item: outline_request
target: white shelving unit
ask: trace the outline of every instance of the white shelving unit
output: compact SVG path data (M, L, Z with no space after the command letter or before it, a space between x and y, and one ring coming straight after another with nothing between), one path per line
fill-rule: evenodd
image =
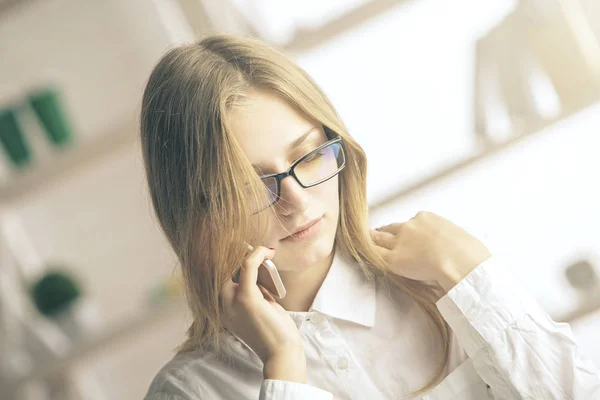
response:
M91 139L84 139L63 149L53 157L45 160L21 172L13 174L11 179L0 186L0 215L9 213L12 206L17 205L22 201L45 187L50 187L67 178L72 174L94 166L115 152L125 147L136 145L138 137L137 123L132 120L116 124L104 134L98 134ZM154 306L148 306L127 320L105 328L80 342L71 344L66 352L58 357L37 362L29 373L2 384L10 388L8 393L13 393L25 383L50 377L72 366L77 362L114 343L129 337L149 331L158 322L167 320L178 311L186 309L181 298L173 298ZM0 223L6 223L6 218L0 218ZM23 250L31 247L23 245Z
M36 158L27 166L18 170L10 169L0 177L0 229L8 219L12 225L19 224L17 231L25 231L19 223L23 204L35 203L55 188L69 187L79 174L103 170L115 154L118 160L133 156L138 140L138 109L143 84L153 65L166 48L182 41L190 41L194 33L187 24L175 0L143 0L95 2L18 0L0 0L0 21L3 41L2 52L7 60L2 70L7 77L0 85L5 89L4 94L23 94L34 84L56 83L65 95L68 115L72 115L73 141L61 148L51 148L47 153L32 151ZM55 357L33 359L33 369L7 382L0 372L0 398L13 399L6 391L14 393L18 387L66 372L79 362L127 338L134 342L146 332L155 332L161 322L170 321L186 309L181 298L175 298L154 306L148 305L125 315L78 343L74 343ZM22 255L21 260L43 265L47 260L36 255L29 257ZM35 253L38 249L25 245L8 252ZM109 126L93 132L94 126L104 125L108 121L115 122ZM100 264L96 254L90 265ZM3 96L2 103L12 101ZM31 238L36 232L27 232ZM94 399L102 398L101 392Z

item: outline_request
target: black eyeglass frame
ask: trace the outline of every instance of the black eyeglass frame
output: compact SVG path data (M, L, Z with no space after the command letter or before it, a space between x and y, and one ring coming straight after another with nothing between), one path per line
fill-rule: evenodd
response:
M330 140L298 159L285 171L277 174L261 175L260 178L262 180L271 178L275 178L276 182L276 187L277 193L275 193L275 200L263 208L255 212L256 213L260 212L276 203L280 199L281 191L281 181L288 176L292 176L299 185L303 188L309 188L320 184L338 175L347 165L348 160L347 157L347 151L341 136ZM328 177L310 185L304 185L300 180L295 173L295 167L304 161L304 160L320 150L335 143L339 143L344 157L344 162L337 172ZM324 128L326 132L334 132L326 128Z

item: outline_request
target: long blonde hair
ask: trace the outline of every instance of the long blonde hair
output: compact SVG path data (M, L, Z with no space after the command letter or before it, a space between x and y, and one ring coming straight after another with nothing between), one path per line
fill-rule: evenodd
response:
M340 216L335 239L336 249L350 256L357 264L368 279L395 286L407 294L427 312L439 335L443 351L442 360L432 377L418 393L428 391L441 378L449 356L449 328L434 305L440 294L436 287L427 283L414 281L386 272L386 264L376 250L369 233L366 191L367 162L365 152L349 133L328 98L307 73L280 52L257 39L218 33L195 43L171 49L160 60L151 74L143 95L141 115L141 145L152 203L159 222L178 258L184 283L186 296L193 318L186 341L179 348L180 352L211 347L220 352L220 336L219 293L226 279L230 279L236 267L241 264L246 252L243 242L260 243L266 232L266 217L252 216L249 195L261 197L264 187L228 127L226 114L253 88L268 90L278 95L307 116L342 137L348 153L348 165L339 175Z

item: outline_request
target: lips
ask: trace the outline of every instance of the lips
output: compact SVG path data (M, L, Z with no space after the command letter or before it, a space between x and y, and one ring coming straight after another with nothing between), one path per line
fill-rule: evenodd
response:
M294 230L292 234L282 239L283 240L289 238L294 235L300 232L309 228L320 220L324 216L320 216L320 217L314 219L305 224L300 226Z

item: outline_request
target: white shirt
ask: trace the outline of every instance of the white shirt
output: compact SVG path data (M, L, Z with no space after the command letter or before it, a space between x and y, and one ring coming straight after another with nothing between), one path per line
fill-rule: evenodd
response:
M175 356L155 377L144 400L234 399L239 400L315 400L346 399L366 400L403 399L410 392L420 388L432 375L440 359L442 350L431 322L415 302L396 288L388 292L385 287L367 281L355 263L342 257L337 250L332 265L309 311L289 313L297 325L304 344L307 364L307 384L276 380L264 380L260 358L242 341L231 334L225 338L232 361L226 362L218 359L211 353L192 352ZM514 280L495 257L480 265L438 301L436 305L452 330L450 362L444 373L445 379L430 392L420 398L425 400L546 399L570 399L593 400L600 399L600 373L591 363L580 358L568 324L554 322Z

